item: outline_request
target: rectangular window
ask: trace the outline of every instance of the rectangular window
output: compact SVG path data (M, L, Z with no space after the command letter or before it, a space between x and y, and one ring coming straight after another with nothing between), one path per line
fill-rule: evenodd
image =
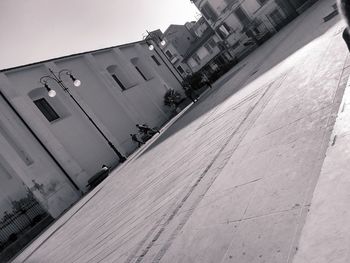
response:
M126 88L123 84L118 78L115 74L110 75L112 76L112 77L115 81L120 87L123 91L127 89Z
M222 34L225 38L226 37L230 35L231 28L229 26L228 27L226 23L223 23L219 28L220 32L221 30L221 36Z
M51 106L45 99L46 98L43 98L33 101L34 103L46 118L49 122L52 122L60 118L58 114L56 112Z
M275 10L269 15L271 19L272 19L274 24L277 26L283 24L283 17L280 12L277 9Z
M234 12L238 19L244 27L246 25L250 22L250 19L244 10L240 7L238 7Z
M212 7L209 3L205 3L202 8L201 11L201 12L207 20L211 20L213 22L217 21L218 17L218 16Z
M216 47L216 43L215 43L214 39L210 39L209 42L208 42L211 48L215 48Z
M216 31L218 35L219 35L221 39L225 39L226 37L222 31L221 32L220 28L217 28Z
M136 66L135 67L136 69L142 77L143 79L147 81L147 79L141 70Z
M231 48L234 49L238 48L240 46L240 42L238 41L234 44L233 44Z
M199 64L200 64L200 59L198 55L199 54L195 54L191 57Z
M229 33L231 33L232 30L230 26L229 26L224 22L223 21L222 27Z
M158 61L158 59L153 55L151 56L155 63L159 66L162 64Z
M209 53L209 54L213 54L213 51L209 44L205 44L204 47L206 48Z
M168 50L165 52L169 59L171 59L173 56L169 50Z
M183 68L180 66L177 67L177 68L180 73L183 74L184 72Z

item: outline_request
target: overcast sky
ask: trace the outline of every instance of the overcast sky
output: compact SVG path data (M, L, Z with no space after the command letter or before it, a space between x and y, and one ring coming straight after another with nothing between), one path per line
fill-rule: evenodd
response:
M183 24L188 21L196 20L198 11L189 0L0 0L0 69L12 67L71 54L107 47L140 40L146 31L160 28L164 31L170 24Z

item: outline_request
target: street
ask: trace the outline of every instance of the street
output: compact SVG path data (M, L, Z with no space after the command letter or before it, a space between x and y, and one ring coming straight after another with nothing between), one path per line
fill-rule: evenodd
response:
M201 262L228 262L247 263L260 262L277 263L292 262L324 159L349 72L349 61L346 47L341 37L343 26L339 16L325 23L322 18L329 14L333 1L321 0L279 32L214 84L212 89L170 126L149 145L116 170L101 184L79 202L13 261L16 262L41 263L84 262Z

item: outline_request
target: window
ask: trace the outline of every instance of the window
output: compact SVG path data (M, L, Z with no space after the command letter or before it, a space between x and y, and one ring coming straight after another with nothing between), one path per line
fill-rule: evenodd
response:
M198 55L199 54L195 54L191 57L199 64L200 64L200 59Z
M240 42L238 40L236 43L232 45L232 49L235 49L239 47L240 46Z
M280 12L277 9L275 10L269 15L272 20L273 20L274 24L278 26L279 25L283 23L283 17Z
M220 36L224 36L224 38L228 36L229 36L231 29L226 23L223 23L219 28L220 32L221 32Z
M232 27L228 26L225 22L220 26L229 33L233 30L230 28Z
M155 63L159 66L162 64L158 61L158 59L153 55L151 56Z
M133 86L134 84L130 77L122 70L124 69L116 65L111 65L106 68L106 69L115 82L115 84L116 82L122 91L123 91Z
M170 57L170 60L173 56L169 50L168 50L165 52L169 59Z
M210 21L215 22L218 18L218 16L212 7L209 3L205 3L202 8L201 11L201 12L207 20L212 20Z
M193 60L195 59L191 58L188 60L188 64L192 69L198 65L199 64L195 61Z
M180 66L177 67L177 68L180 73L183 74L184 72L183 68Z
M221 28L217 28L216 31L218 35L219 35L221 39L225 39L226 37L226 35L219 29Z
M123 84L118 78L116 75L117 74L113 74L111 75L112 77L115 81L120 87L123 91L127 89L126 88Z
M210 39L208 42L208 44L209 44L211 48L215 48L216 46L216 41L215 43L214 39Z
M209 54L213 54L213 51L209 44L205 44L204 47L208 50Z
M238 7L234 12L237 17L243 26L244 26L250 22L250 18L249 18L244 10L240 7Z
M49 122L52 122L60 118L60 117L56 112L46 100L45 98L41 98L33 101L34 103L46 118Z
M134 67L144 80L149 80L153 78L153 76L148 64L143 60L137 57L135 57L130 60Z
M260 28L254 27L256 28L253 28L254 33L256 34L260 34L261 33L259 29Z
M147 79L141 70L136 66L135 67L135 68L139 73L142 77L143 79L147 81Z

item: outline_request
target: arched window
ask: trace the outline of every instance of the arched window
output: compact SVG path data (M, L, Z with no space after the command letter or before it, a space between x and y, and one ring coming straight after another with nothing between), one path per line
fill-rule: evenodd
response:
M110 75L113 79L123 91L131 87L132 85L132 84L124 73L119 67L115 65L112 65L107 67L107 71L108 71Z
M144 62L145 61L140 60L140 59L136 57L131 59L131 63L133 64L135 68L144 80L149 80L153 77L148 67Z

